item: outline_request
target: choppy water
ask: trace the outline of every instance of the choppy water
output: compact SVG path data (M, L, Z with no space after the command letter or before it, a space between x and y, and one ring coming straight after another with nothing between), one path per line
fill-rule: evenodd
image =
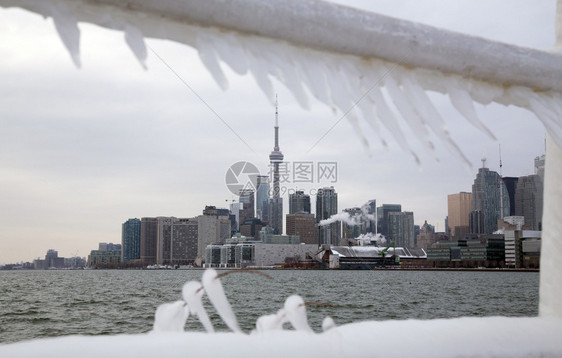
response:
M536 316L538 312L539 273L487 272L368 271L267 271L272 280L253 274L233 274L222 278L226 294L237 315L243 330L250 331L259 315L274 313L282 306L285 298L294 293L300 294L307 301L329 303L337 307L308 306L309 321L314 330L319 330L323 317L330 315L339 324L364 320L448 318L462 316ZM201 270L152 271L93 271L0 271L0 344L37 338L76 334L94 335L147 332L152 328L154 310L159 304L180 299L182 284L193 279L201 280ZM227 330L208 303L207 307L215 328ZM186 330L202 330L198 321L190 317L186 326Z

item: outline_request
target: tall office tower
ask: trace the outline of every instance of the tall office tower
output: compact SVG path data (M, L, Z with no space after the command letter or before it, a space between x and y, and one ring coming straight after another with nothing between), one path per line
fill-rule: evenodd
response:
M129 261L139 259L140 257L141 228L141 220L136 218L128 220L122 224L122 247L121 262L126 263Z
M280 150L279 143L278 109L277 102L277 96L276 99L275 124L274 130L275 132L275 139L273 151L269 155L271 165L273 168L273 194L270 200L269 211L269 224L273 229L275 234L283 234L283 203L282 198L280 195L280 190L279 179L280 181L279 166L283 162L284 156Z
M388 212L389 223L389 233L388 238L390 242L394 242L396 246L410 248L415 248L414 227L414 219L413 212Z
M302 191L297 191L294 193L289 194L289 213L292 214L303 212L306 213L311 213L311 205L310 196Z
M366 207L366 214L368 215L367 220L367 225L366 229L367 233L375 233L377 232L376 223L377 223L376 218L376 201L377 200L373 199L367 202Z
M454 239L460 239L465 235L469 233L469 218L471 210L472 193L462 192L461 193L448 195L448 219L449 231Z
M239 223L243 222L247 219L255 217L254 210L255 212L254 203L255 205L254 196L254 191L251 189L241 189L239 193L239 201L242 205L239 214Z
M517 186L515 194L515 216L524 216L525 225L532 230L541 230L542 228L543 191L543 182L539 175L531 175L520 177Z
M469 221L469 233L474 234L484 234L485 230L484 224L485 226L484 216L483 212L478 210L474 210L470 212Z
M231 223L228 215L224 215L224 210L218 209L214 206L206 206L203 212L203 214L197 217L198 226L197 257L195 262L198 266L204 260L205 248L208 245L216 243L224 243L225 240L230 237L230 231Z
M239 232L240 220L240 213L241 209L244 205L238 202L239 203L231 203L230 206L230 211L231 213L234 217L234 224L232 224L232 228L230 229L234 232Z
M300 242L306 244L317 244L316 233L316 227L315 218L314 214L302 212L298 213L292 213L286 215L286 234L291 235L300 236Z
M156 263L157 239L158 225L158 218L141 218L141 231L140 254L140 258L143 264L151 265Z
M518 181L519 177L503 177L502 179L504 183L507 190L509 199L510 207L510 211L508 216L515 216L515 194L517 186Z
M268 206L269 198L269 189L270 191L269 182L269 176L257 176L256 200L256 217L264 222L264 214L267 214L267 209L263 210Z
M332 186L330 187L326 187L318 190L316 200L316 222L318 223L322 220L327 219L338 212L338 201L337 194ZM328 244L336 246L340 244L341 232L341 223L338 221L331 224L318 227L318 244Z
M384 235L386 238L389 234L389 214L392 212L401 212L401 204L384 204L377 209L377 219L378 233Z
M479 171L474 181L472 188L472 202L471 209L481 211L484 216L484 234L490 234L497 230L497 225L498 219L509 215L510 210L509 195L504 182L500 180L500 176L496 171L491 171L485 167L485 159L483 159L483 167ZM500 199L500 193L503 193L503 197ZM501 208L503 208L503 213L500 213ZM504 187L500 191L500 185Z

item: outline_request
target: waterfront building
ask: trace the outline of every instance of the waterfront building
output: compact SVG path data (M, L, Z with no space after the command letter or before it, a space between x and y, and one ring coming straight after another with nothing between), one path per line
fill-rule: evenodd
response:
M234 267L238 268L255 267L271 267L275 265L282 265L288 262L297 262L313 256L318 250L317 245L301 244L271 244L259 242L250 242L244 241L235 244L234 255ZM206 258L206 262L205 267L219 267L221 264L221 252L231 254L231 247L225 248L224 245L208 245L205 250Z
M497 222L498 218L502 218L509 215L510 211L508 191L498 173L485 167L485 159L483 159L483 168L480 168L472 187L472 203L471 207L473 211L475 210L483 212L484 226L484 233L489 234L497 230ZM502 196L500 199L500 193Z
M311 213L311 205L310 196L302 191L297 191L294 193L289 194L289 214L301 213Z
M88 256L87 266L92 267L97 267L101 268L110 267L118 267L121 263L121 250L92 250Z
M334 214L338 213L338 198L334 188L332 187L326 187L318 190L316 198L316 222L320 224L320 221L328 219ZM341 223L338 221L327 225L318 226L318 234L319 244L328 244L336 246L339 245L341 236Z
M314 214L299 212L301 213L286 214L286 235L292 235L299 236L301 243L310 244L317 244L315 218Z
M198 222L197 218L192 218L158 217L158 224L157 253L157 264L162 265L182 265L193 264L197 256L198 236Z
M274 147L269 156L270 164L273 169L273 190L272 197L269 202L268 214L269 216L269 224L274 230L275 234L283 234L283 202L280 193L280 164L283 162L284 156L280 149L279 144L278 108L277 99L276 100L275 118L274 137Z
M448 229L452 237L459 239L469 232L469 220L471 209L472 193L464 192L460 192L460 193L448 195L447 199L448 203Z
M197 217L197 222L198 226L197 233L198 237L197 244L197 255L194 264L200 267L205 259L205 249L207 245L223 243L226 239L230 237L231 232L230 229L231 225L229 216L225 215L224 210L218 209L214 206L206 206L203 212L203 214Z
M146 217L141 219L141 233L140 252L140 256L141 262L145 265L152 265L156 263L157 240L158 224L158 219L153 217Z
M400 246L410 248L415 248L414 235L414 217L413 212L388 212L389 226L389 233L387 238L390 242L394 242L396 246Z
M530 175L526 176L520 177L517 186L515 194L515 216L525 216L525 223L530 230L541 230L542 226L543 191L543 185L542 180L539 175Z
M382 206L378 207L377 212L377 217L378 233L383 235L387 238L389 235L389 214L392 212L401 212L401 204L383 204Z
M121 262L126 263L129 261L134 260L140 259L141 228L141 220L136 218L132 219L129 219L122 224L122 253Z

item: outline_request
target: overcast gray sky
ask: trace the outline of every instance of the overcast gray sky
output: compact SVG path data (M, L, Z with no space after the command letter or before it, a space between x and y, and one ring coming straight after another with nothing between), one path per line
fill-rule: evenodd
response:
M159 216L193 217L200 214L205 205L224 207L234 198L225 185L225 174L230 165L238 161L250 161L267 173L268 153L272 150L274 109L250 76L239 76L226 69L231 88L224 92L216 85L192 48L168 41L147 39L147 43L189 84L252 149L244 144L151 53L147 59L148 71L143 70L124 42L122 33L80 23L82 68L76 69L49 19L17 9L0 9L0 264L42 257L49 248L58 249L60 256L86 255L101 242L121 242L121 223L132 217ZM482 120L499 137L497 143L472 127L455 111L443 95L431 95L454 138L473 164L473 173L467 173L462 164L437 141L438 162L420 146L411 130L404 131L423 161L421 167L390 137L388 149L382 148L374 133L367 133L373 144L370 152L363 147L348 122L344 119L309 152L309 148L341 117L320 103L312 101L311 110L303 110L286 88L275 82L275 90L279 94L280 144L287 161L338 162L338 178L334 186L339 195L339 209L358 206L370 199L376 199L378 204L399 202L404 210L413 211L416 224L427 221L443 231L447 210L447 194L470 190L482 155L488 158L488 167L498 170L498 144L501 143L505 177L533 174L533 158L544 153L544 127L531 113L517 108L494 105L476 107ZM337 2L394 16L523 46L546 49L554 43L555 0L422 1L344 0ZM306 190L327 184L301 185Z

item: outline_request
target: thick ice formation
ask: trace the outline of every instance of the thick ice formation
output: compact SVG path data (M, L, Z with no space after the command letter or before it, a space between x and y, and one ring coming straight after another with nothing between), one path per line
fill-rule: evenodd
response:
M156 309L153 327L153 332L183 332L186 321L189 315L189 309L186 302L179 300L172 303L163 303Z
M235 315L226 297L220 280L217 276L216 270L212 269L207 269L204 273L202 279L203 286L208 297L211 302L227 326L233 331L238 333L242 332L239 326Z
M305 303L301 296L295 295L290 295L286 300L284 305L284 309L287 319L290 323L295 329L295 330L300 331L312 333L312 330L308 324Z
M191 313L198 318L208 333L213 333L214 329L211 323L207 313L203 305L202 301L202 297L205 292L200 282L196 281L189 281L183 286L182 291L182 295L183 299L187 304Z

